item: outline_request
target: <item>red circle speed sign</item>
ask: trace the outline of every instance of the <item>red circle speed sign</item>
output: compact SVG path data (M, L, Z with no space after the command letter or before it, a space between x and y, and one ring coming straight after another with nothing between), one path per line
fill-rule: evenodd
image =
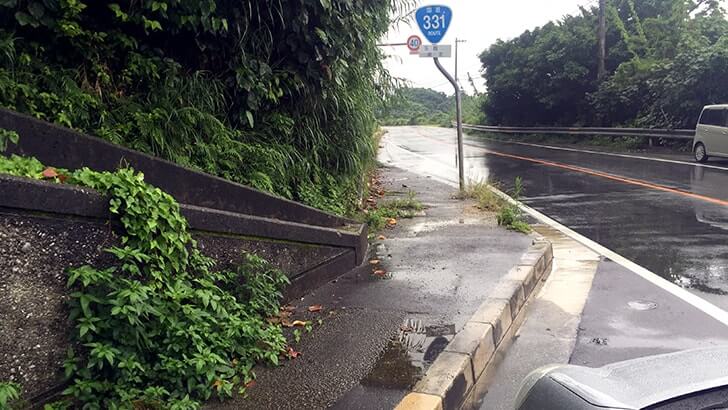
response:
M422 41L420 37L416 35L411 35L407 40L407 47L408 47L410 51L418 51L422 45Z

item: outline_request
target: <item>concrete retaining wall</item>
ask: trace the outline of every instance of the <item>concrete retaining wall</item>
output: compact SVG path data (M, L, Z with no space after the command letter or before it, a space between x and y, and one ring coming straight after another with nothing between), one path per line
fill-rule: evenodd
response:
M71 169L86 167L99 171L114 170L122 163L144 173L147 181L172 195L181 203L251 215L322 226L334 227L346 225L350 221L292 201L287 200L217 177L197 171L136 151L119 146L98 138L90 136L13 111L0 108L0 128L16 131L21 137L18 145L10 144L7 153L34 156L46 165Z
M136 169L142 171L148 181L173 195L180 203L182 214L186 217L203 253L215 259L221 269L241 261L243 251L252 252L267 259L286 273L292 282L286 291L286 299L293 299L362 264L367 250L367 229L364 225L164 161L0 108L0 127L18 131L22 142L8 150L13 153L34 156L46 164L73 169L85 166L101 170L112 170L123 160ZM41 398L62 384L62 363L69 345L69 333L73 325L67 321L66 269L85 264L104 267L116 261L103 250L117 243L120 225L108 211L108 199L91 189L0 175L0 381L12 380L23 384L25 398Z

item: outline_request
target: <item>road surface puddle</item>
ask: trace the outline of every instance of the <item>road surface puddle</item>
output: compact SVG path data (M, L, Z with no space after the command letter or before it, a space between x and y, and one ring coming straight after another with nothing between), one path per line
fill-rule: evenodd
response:
M408 319L402 325L398 336L390 342L366 378L360 383L365 386L378 387L392 389L411 389L422 377L429 367L446 347L455 334L455 328L454 324L425 326L421 320Z

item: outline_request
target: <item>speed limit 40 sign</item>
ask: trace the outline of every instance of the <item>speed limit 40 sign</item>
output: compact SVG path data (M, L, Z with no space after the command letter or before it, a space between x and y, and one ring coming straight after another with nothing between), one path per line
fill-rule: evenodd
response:
M407 40L407 46L410 51L410 54L418 54L419 50L422 45L422 41L420 37L416 35L411 35Z

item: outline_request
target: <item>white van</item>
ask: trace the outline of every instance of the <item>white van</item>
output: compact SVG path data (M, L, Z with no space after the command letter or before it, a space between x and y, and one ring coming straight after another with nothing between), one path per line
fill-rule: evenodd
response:
M728 104L710 105L704 107L697 125L693 146L693 152L696 162L706 162L709 156L728 157Z

